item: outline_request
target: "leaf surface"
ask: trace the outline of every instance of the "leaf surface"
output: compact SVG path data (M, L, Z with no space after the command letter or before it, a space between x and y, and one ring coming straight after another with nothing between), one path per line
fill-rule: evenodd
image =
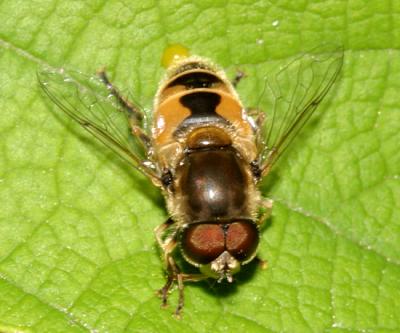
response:
M310 332L398 332L400 328L400 185L400 104L398 94L400 87L400 52L399 3L391 1L223 1L80 1L4 1L0 3L0 102L0 332ZM167 217L161 195L149 182L59 113L41 93L36 80L36 70L42 66L60 67L64 65L89 74L105 65L116 85L131 93L149 110L162 72L160 61L162 51L168 44L177 42L189 47L193 53L208 57L227 69L231 76L239 68L248 74L238 88L244 103L252 107L257 103L268 69L326 41L344 46L345 61L341 77L328 98L321 106L321 115L309 124L263 184L263 194L276 200L272 218L263 231L260 256L268 261L268 270L261 270L250 264L234 285L191 284L186 287L186 303L182 321L170 316L176 303L176 292L170 298L170 308L162 310L155 292L164 283L161 263L152 230Z

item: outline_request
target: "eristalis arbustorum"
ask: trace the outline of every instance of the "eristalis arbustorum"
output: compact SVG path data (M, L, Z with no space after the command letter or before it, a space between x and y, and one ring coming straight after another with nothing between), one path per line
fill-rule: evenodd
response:
M271 104L265 114L258 109L245 109L235 88L242 75L238 75L233 82L228 79L224 71L207 59L196 56L188 56L186 48L176 45L165 50L163 61L167 69L155 95L152 115L147 114L134 103L123 97L110 81L104 71L100 71L97 77L87 78L80 74L58 70L45 70L38 73L40 85L51 100L67 115L149 178L155 186L160 188L165 198L170 217L154 231L162 252L167 274L166 284L159 292L165 306L170 289L176 282L179 292L179 299L175 314L180 315L184 302L184 282L197 281L209 278L232 282L234 274L256 257L259 240L259 228L271 212L272 200L263 198L256 185L270 172L272 167L313 113L336 80L342 67L343 51L316 54L311 52L300 56L266 80L264 94L272 95ZM184 273L176 262L176 247L187 262L199 269L197 274Z

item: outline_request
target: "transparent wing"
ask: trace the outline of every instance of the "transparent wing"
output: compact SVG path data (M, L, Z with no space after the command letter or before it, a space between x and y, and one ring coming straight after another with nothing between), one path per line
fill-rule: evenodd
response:
M275 74L270 75L266 80L263 94L260 103L262 108L268 107L266 119L262 123L260 130L260 138L263 148L260 154L261 175L265 176L290 144L312 115L337 79L343 65L343 49L325 48L313 49L310 53L303 54L285 66L277 69Z
M137 138L132 134L130 124L137 120L132 120L132 115L122 107L120 102L116 96L111 93L100 77L91 76L86 76L81 73L69 71L68 76L63 69L55 70L50 70L44 69L37 73L39 84L48 97L58 106L60 110L72 119L131 165L146 175L152 178L157 178L155 168L152 162L147 160L146 152Z

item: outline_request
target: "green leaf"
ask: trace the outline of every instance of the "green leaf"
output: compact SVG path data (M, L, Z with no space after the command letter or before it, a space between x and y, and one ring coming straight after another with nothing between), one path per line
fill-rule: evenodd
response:
M41 1L4 1L0 3L0 90L1 96L0 137L0 332L360 332L400 332L400 149L400 101L400 52L399 3L394 1L197 1ZM144 178L58 113L54 106L42 96L36 80L36 71L40 66L69 67L90 74L105 65L116 85L130 92L149 109L162 72L159 59L168 43L180 43L189 47L193 53L209 57L233 74L238 69L244 70L247 76L238 90L247 106L255 105L264 83L265 69L277 63L326 42L345 46L345 63L340 80L321 107L323 115L310 123L262 186L263 193L276 200L272 218L263 232L259 256L268 260L268 270L260 270L252 263L233 285L187 284L186 303L182 321L170 316L177 302L176 291L170 298L170 308L162 310L155 292L164 282L162 265L152 232L167 216L161 196Z

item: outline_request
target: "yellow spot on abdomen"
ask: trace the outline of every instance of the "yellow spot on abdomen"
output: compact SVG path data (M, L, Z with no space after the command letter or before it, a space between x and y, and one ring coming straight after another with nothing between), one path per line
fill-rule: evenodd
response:
M185 47L179 44L174 44L169 46L164 50L161 61L162 66L166 68L170 67L173 63L189 56L189 50Z

